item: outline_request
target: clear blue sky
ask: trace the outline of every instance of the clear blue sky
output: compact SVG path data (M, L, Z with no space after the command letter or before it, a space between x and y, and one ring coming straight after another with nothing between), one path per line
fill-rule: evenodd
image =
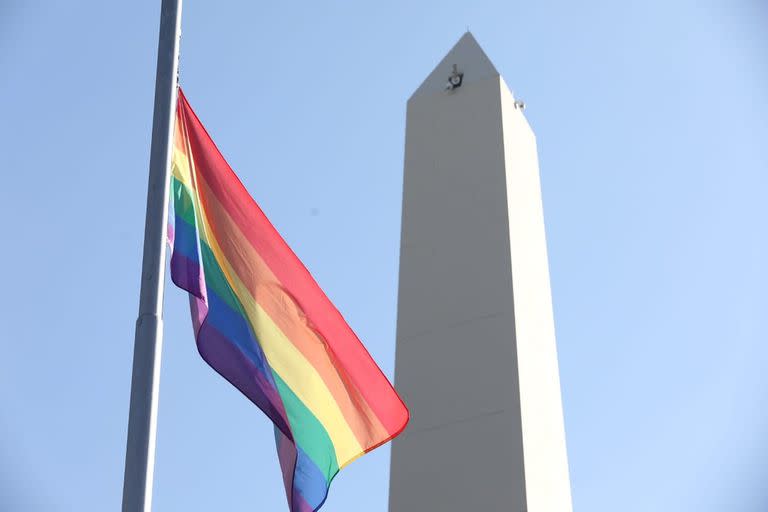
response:
M393 369L405 106L408 97L468 26L516 93L527 103L526 115L538 136L574 504L577 512L764 512L768 507L768 320L768 230L768 6L757 0L446 2L397 1L360 4L333 1L274 7L260 1L188 2L184 9L181 78L187 95L233 167L390 376ZM0 139L3 292L0 296L0 510L94 512L120 508L134 324L137 305L159 7L159 2L48 2L4 0L0 6ZM258 410L203 363L194 346L184 292L167 288L155 497L155 511L280 511L286 509L270 426ZM348 467L335 480L325 511L386 511L389 450L384 447Z

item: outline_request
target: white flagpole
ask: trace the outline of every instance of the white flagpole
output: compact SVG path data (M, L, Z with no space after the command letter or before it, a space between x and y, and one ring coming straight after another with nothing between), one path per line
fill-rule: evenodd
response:
M149 174L139 310L136 326L122 506L122 512L151 512L162 339L162 306L165 277L167 222L169 202L170 165L177 93L177 79L182 0L162 0L159 36Z

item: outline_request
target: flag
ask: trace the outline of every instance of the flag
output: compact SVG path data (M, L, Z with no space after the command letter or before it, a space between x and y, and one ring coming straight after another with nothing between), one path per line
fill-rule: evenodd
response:
M216 147L180 89L177 108L172 163L171 189L173 204L169 234L172 240L171 275L174 283L189 293L195 337L200 356L215 370L254 403L273 421L277 450L291 512L310 512L318 510L326 499L330 483L339 470L363 454L394 438L404 429L409 417L407 408L350 327L248 193Z

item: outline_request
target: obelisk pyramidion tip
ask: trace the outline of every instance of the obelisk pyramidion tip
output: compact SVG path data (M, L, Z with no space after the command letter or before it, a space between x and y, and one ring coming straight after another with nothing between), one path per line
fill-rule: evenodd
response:
M499 75L495 67L469 30L466 31L458 41L416 90L410 98L423 94L439 93L446 90L446 85L453 72L455 64L457 72L463 75L462 85L476 81Z

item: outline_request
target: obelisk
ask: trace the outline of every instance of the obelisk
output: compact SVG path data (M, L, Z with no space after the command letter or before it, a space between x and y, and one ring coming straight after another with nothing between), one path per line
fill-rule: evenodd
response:
M396 386L411 410L410 426L392 445L389 512L568 512L572 509L535 135L524 117L522 103L516 100L471 33L466 33L409 99L407 110L395 376Z

